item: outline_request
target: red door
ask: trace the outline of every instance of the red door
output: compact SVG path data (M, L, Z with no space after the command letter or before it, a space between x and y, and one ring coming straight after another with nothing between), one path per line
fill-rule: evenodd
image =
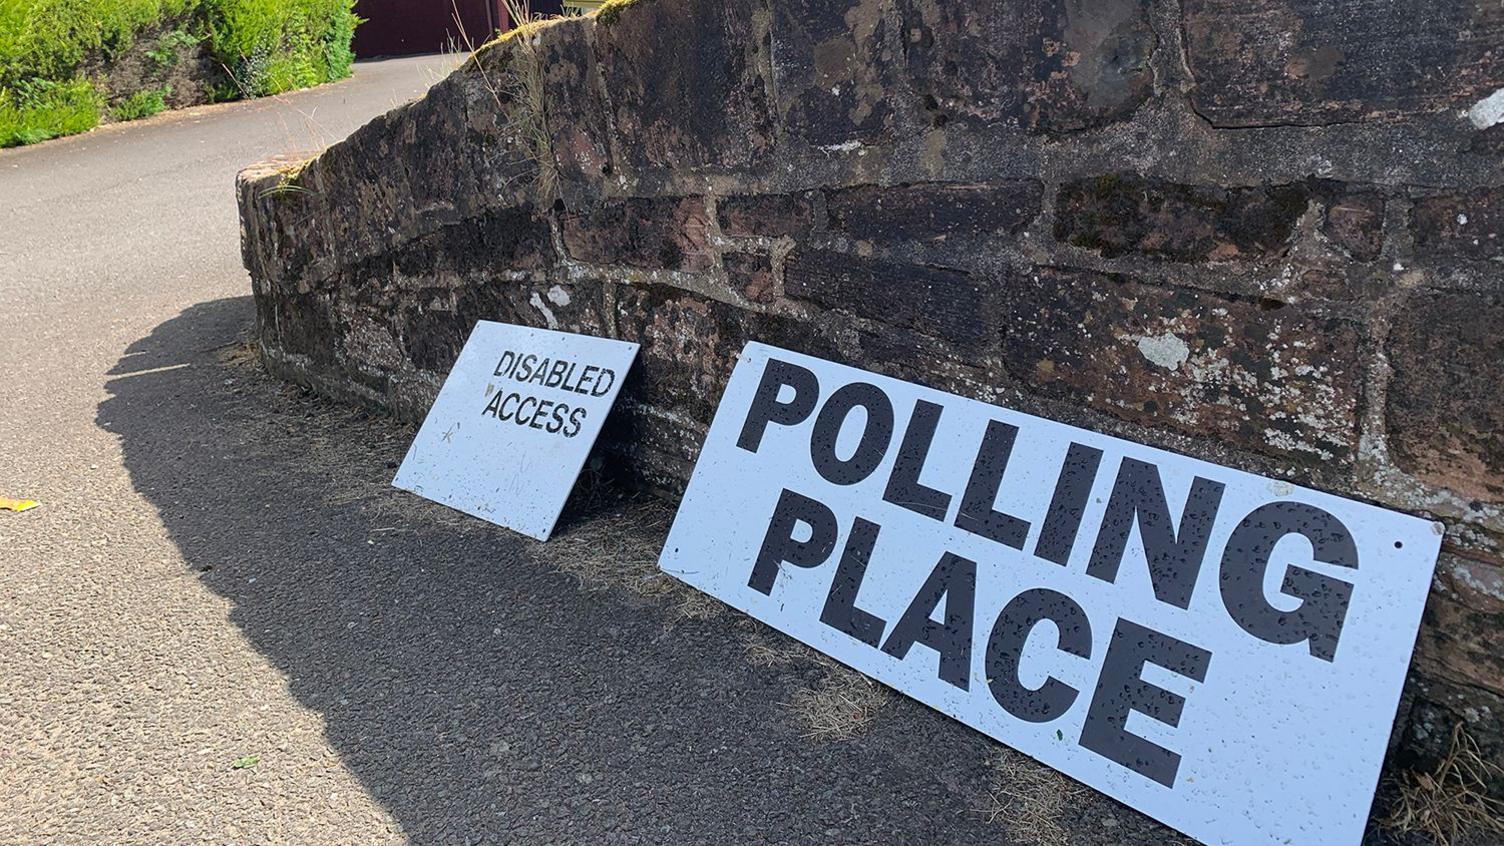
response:
M464 52L489 40L495 33L509 28L503 0L356 0L355 13L366 20L357 28L354 39L354 50L358 58L440 52Z

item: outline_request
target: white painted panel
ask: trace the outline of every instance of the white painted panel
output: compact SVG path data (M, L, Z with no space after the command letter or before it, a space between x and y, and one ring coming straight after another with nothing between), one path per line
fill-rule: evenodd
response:
M1361 837L1440 546L1439 524L753 342L744 350L720 405L660 561L662 569L858 669L1180 830L1211 844L1357 844ZM892 409L892 432L869 435L880 460L861 468L861 438L885 416ZM780 502L802 503L803 517L782 533L774 517ZM921 402L938 414L931 440L910 424ZM906 613L928 637L903 650L898 623ZM1012 447L978 458L990 425L998 448L1014 428ZM951 578L920 590L943 559ZM1031 598L1048 619L1033 626L1025 613ZM968 565L975 563L974 602L966 603ZM1155 547L1159 591L1150 573L1148 546ZM1159 480L1164 506L1156 514L1153 479ZM868 556L852 541L875 535ZM1121 555L1109 541L1124 534ZM1073 444L1078 465L1065 469ZM1001 469L995 495L987 481Z
M398 471L393 485L529 536L547 540L639 349L636 343L484 321L473 330Z

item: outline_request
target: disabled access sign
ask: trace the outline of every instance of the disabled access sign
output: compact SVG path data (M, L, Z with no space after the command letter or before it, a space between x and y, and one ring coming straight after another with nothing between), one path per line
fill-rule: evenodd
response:
M467 341L395 477L393 485L537 539L547 541L638 351L636 343L480 320Z

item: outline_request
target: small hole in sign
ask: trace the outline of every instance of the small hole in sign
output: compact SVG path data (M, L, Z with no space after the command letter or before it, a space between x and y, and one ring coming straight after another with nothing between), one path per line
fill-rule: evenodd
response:
M1403 549L1403 542L1398 540L1394 542L1394 547L1397 549Z

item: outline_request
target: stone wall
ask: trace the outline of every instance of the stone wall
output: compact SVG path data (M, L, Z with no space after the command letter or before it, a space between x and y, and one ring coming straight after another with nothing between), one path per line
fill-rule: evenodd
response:
M475 321L484 317L640 341L643 353L602 448L641 484L672 493L687 477L737 350L752 338L1444 521L1449 529L1400 725L1400 764L1421 764L1444 746L1449 725L1465 720L1496 761L1504 756L1504 166L1504 57L1504 7L1456 0L1374 0L1357 13L1338 0L638 0L610 5L600 17L539 25L489 46L419 101L380 118L306 164L270 163L241 175L243 237L267 363L284 377L418 419Z

